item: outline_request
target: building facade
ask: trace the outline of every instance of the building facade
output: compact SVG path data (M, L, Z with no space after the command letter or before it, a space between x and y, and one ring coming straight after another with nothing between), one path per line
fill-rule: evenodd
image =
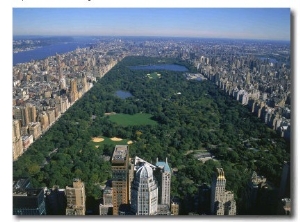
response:
M170 200L171 182L171 171L167 161L167 158L165 162L161 161L157 161L159 160L157 158L156 165L158 173L157 178L158 182L159 204L166 204L170 209Z
M31 184L29 178L21 177L23 178L13 178L13 215L46 215L46 210L44 196L44 191L42 188L34 189L36 188L31 188Z
M158 189L157 184L153 176L153 171L151 167L146 163L143 163L137 170L132 184L131 191L131 210L133 214L138 215L157 215L158 205Z
M14 161L18 159L18 157L22 155L23 153L23 146L21 134L21 125L20 120L13 120L13 129L12 133L13 147L13 159Z
M116 145L114 151L112 158L112 184L113 194L112 198L113 206L113 215L119 215L119 209L120 205L129 204L129 191L130 187L129 174L129 149L128 145Z
M79 179L75 178L73 181L73 187L70 187L66 186L66 196L67 202L66 215L85 215L86 208L85 203L86 202L85 187L84 183Z
M211 190L211 213L214 215L236 215L236 203L234 199L234 195L231 191L226 191L225 186L226 188L226 180L223 169L221 168L217 168L217 171L212 183Z
M107 185L103 191L103 204L102 202L99 206L99 214L102 215L112 215L113 204L113 194L112 187L108 186Z

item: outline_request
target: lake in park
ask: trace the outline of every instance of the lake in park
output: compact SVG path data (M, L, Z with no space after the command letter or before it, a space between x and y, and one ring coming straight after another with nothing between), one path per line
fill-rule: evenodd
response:
M189 70L184 66L173 64L162 64L160 65L148 65L132 66L128 67L132 70L163 70L176 71L185 72Z

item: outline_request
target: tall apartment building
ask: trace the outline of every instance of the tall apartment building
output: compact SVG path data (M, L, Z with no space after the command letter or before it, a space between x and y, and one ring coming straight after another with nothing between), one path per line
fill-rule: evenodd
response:
M162 204L166 204L170 209L170 200L171 182L171 171L166 158L166 160L165 162L156 160L156 165L158 173L157 177L156 177L158 181L158 191L159 203Z
M267 183L267 181L266 177L257 175L258 174L254 171L250 179L247 184L247 186L244 192L243 202L245 206L245 213L250 214L255 214L257 206L257 201L259 193L259 192L263 186L264 187Z
M50 125L52 125L55 121L56 120L55 113L55 109L53 108L49 108L47 111L48 118L49 124Z
M34 140L35 140L42 134L41 123L39 122L33 122L29 124L29 134L32 135Z
M46 213L45 203L44 196L44 191L42 188L34 189L36 188L31 188L31 184L29 178L23 177L16 177L18 178L13 178L13 215L45 215Z
M135 182L133 181L137 180L138 173L139 169L143 166L146 165L152 169L153 174L153 178L156 182L156 186L158 191L157 200L157 210L155 215L171 215L170 207L170 195L171 175L171 171L166 158L166 162L156 160L156 165L154 165L146 161L141 158L136 156L132 162L132 166L131 168L133 171L132 175L134 176L134 180L129 180L132 181L132 186L133 187ZM131 204L136 201L137 201L133 193L132 192L135 192L133 188L132 188L131 191L131 200ZM131 209L131 213L138 214L134 209Z
M82 88L83 93L86 93L89 89L89 85L88 84L86 75L83 75L82 78L82 86L83 90Z
M209 215L211 213L210 210L211 192L211 188L205 183L198 187L199 200L198 201L198 208L197 213L198 211L200 215Z
M70 84L70 95L69 93L70 98L70 102L71 104L78 100L78 96L77 83L77 79L75 78L73 79L71 79Z
M22 136L23 151L26 151L28 148L33 142L33 136L31 135L25 135L27 136Z
M66 213L66 193L65 189L60 189L59 186L53 186L53 188L45 190L45 199L47 215L65 215Z
M22 126L26 126L29 122L29 118L28 109L25 109L27 108L22 106L18 106L13 108L13 115L15 120L21 120L21 122Z
M33 105L28 103L27 102L26 107L28 114L28 122L36 122L37 120L37 114L36 107Z
M236 203L234 199L234 195L232 192L228 191L225 190L226 184L226 180L223 169L221 168L217 168L217 171L212 183L211 190L211 213L214 215L236 215Z
M103 204L102 202L99 206L99 215L110 215L112 214L113 204L113 192L112 187L108 186L107 185L103 191Z
M286 162L286 160L283 165L281 176L281 180L279 190L279 197L280 199L285 198L290 198L290 162Z
M141 164L141 165L137 170L132 184L131 191L131 208L132 212L136 215L157 215L158 201L158 190L157 183L153 176L153 171L149 164L145 162Z
M44 190L41 188L37 189L35 189L17 190L13 192L13 215L46 215L46 211L44 197Z
M61 99L61 111L60 109L61 113L67 112L65 111L70 107L70 103L68 97L66 96L62 96Z
M66 80L63 76L60 80L59 84L60 83L60 84L59 87L60 85L60 89L66 89Z
M111 162L112 164L112 180L113 198L112 196L113 204L113 215L119 215L119 209L120 205L129 204L129 191L130 187L129 174L129 149L128 145L116 145L113 153Z
M19 156L21 156L23 153L23 146L21 134L21 125L20 120L13 120L12 141L13 139L13 160L17 160Z
M45 131L49 126L49 119L47 114L44 110L41 114L40 112L39 119L40 121L39 122L41 123L41 127L42 131Z
M77 178L76 177L73 181L73 187L70 187L66 186L66 196L67 202L66 215L85 215L86 208L85 203L86 202L85 187L84 183L79 179Z

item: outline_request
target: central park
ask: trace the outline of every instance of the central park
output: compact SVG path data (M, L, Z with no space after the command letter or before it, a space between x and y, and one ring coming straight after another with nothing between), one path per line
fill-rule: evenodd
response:
M110 158L116 144L128 144L131 157L138 156L151 162L155 162L156 158L163 159L168 158L168 162L171 168L176 170L171 182L171 196L179 198L188 206L202 184L211 184L213 172L216 167L222 167L226 173L226 189L233 191L235 195L239 213L243 214L242 196L246 185L254 171L266 177L275 187L279 187L283 163L290 160L290 143L281 137L275 132L250 113L248 109L222 92L217 86L208 81L186 80L183 71L165 70L158 70L159 75L152 70L133 69L129 67L153 64L174 64L184 66L191 72L196 72L195 67L183 61L168 58L164 59L144 57L126 57L102 78L95 82L93 88L64 113L62 117L17 160L13 164L13 177L29 177L34 187L52 187L56 185L62 188L70 184L73 178L79 178L86 183L86 193L90 203L99 201L102 195L102 187L111 177L111 167ZM115 95L118 90L130 93L130 97L122 98ZM207 154L213 157L203 161L198 160L202 154Z

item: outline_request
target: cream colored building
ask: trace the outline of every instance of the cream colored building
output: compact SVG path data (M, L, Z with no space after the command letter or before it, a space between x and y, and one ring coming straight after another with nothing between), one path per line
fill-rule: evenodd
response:
M75 178L73 181L73 187L70 187L66 186L66 196L67 202L66 215L85 215L86 208L85 203L86 202L85 187L84 183L79 179Z

